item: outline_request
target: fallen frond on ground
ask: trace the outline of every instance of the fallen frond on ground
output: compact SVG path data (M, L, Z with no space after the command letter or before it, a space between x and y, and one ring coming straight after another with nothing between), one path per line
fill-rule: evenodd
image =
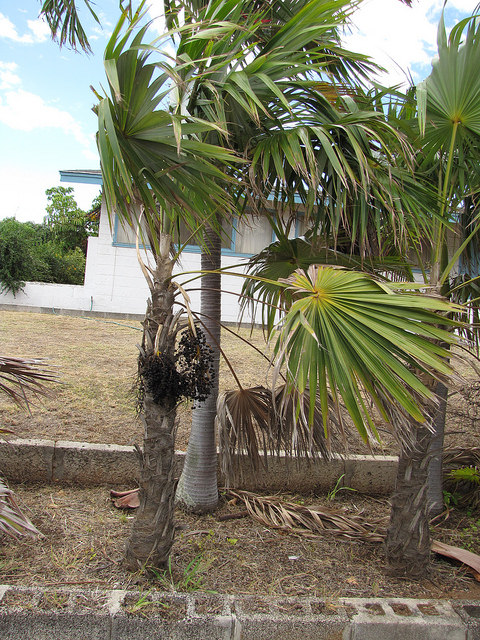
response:
M14 493L0 479L0 532L14 537L25 536L34 538L43 535L21 511L14 497Z
M350 540L362 541L371 543L383 542L386 532L386 518L367 521L360 515L347 515L340 512L319 507L310 507L300 504L284 501L274 496L259 496L247 491L234 490L228 489L226 495L243 502L251 517L266 526L301 535L314 536L329 534Z

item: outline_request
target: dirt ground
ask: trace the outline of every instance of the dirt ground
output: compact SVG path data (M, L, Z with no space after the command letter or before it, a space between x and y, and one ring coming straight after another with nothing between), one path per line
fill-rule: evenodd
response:
M60 382L52 391L51 397L43 399L32 407L31 415L18 409L0 395L0 423L12 429L17 437L128 445L141 442L143 435L140 423L135 417L135 396L132 389L136 373L137 345L141 339L141 326L139 322L120 320L109 320L18 312L0 311L0 354L12 356L44 358L58 370ZM244 385L265 383L269 361L224 330L222 338L224 349L230 356L236 373ZM185 404L178 408L177 449L183 449L187 446L191 412L190 407ZM226 364L222 361L219 382L221 391L234 388L233 379ZM243 329L240 335L251 340L263 352L268 353L261 331L256 330L251 337L249 329Z
M127 573L121 563L133 515L113 508L107 487L84 489L41 486L13 486L23 508L45 537L36 541L2 539L0 550L0 583L49 586L80 585L111 588L166 589L326 597L357 596L480 598L480 584L462 567L435 556L429 577L420 582L396 579L387 574L382 544L346 541L332 535L309 537L279 531L253 521L250 517L224 521L218 518L244 509L225 498L216 514L199 517L177 512L177 534L172 553L172 571L153 580L144 575ZM0 311L0 353L7 355L44 357L59 368L61 382L51 397L33 407L31 417L0 399L0 424L13 429L18 437L128 444L142 441L141 429L134 415L132 389L140 324L120 320L116 323L87 319ZM451 396L448 423L449 441L467 447L478 445L478 391L472 371L468 382ZM480 512L453 509L436 526L432 533L435 539L480 553ZM300 504L317 504L361 515L367 519L388 518L389 502L343 491L331 502L324 496L280 496ZM266 375L262 357L225 335L224 344L244 385L263 383ZM188 439L189 409L180 408L178 448L185 448ZM232 388L227 366L222 365L220 384L223 389ZM386 437L384 445L376 447L376 451L394 452L393 439ZM350 452L366 451L361 442L351 439ZM260 331L253 336L260 349L266 351Z
M173 549L171 573L148 579L145 574L129 574L122 566L122 556L129 533L133 514L115 509L111 504L107 486L84 490L72 488L15 486L15 492L23 507L46 537L39 540L4 540L0 552L0 583L43 586L83 585L87 588L129 588L147 591L151 589L226 593L313 596L322 598L353 597L402 597L480 599L480 586L465 569L445 560L435 558L428 578L419 582L393 578L387 573L382 545L343 540L332 534L316 537L300 536L266 527L247 517L234 520L220 521L222 516L244 510L241 503L234 504L223 496L221 507L214 515L192 516L179 511L176 515L177 531ZM323 497L303 496L280 496L285 499L303 504L314 504L356 515L362 512L366 519L388 517L388 502L359 496L344 496L329 502ZM434 530L434 538L452 544L461 542L473 551L480 551L478 536L470 525L468 537L464 530L468 520L459 513L452 512L449 518Z

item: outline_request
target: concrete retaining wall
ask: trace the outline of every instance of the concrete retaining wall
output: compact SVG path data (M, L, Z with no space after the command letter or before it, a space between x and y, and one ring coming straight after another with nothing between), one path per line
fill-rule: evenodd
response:
M145 593L116 590L102 591L26 588L0 586L0 637L4 640L79 640L157 640L399 640L475 640L479 639L478 603L465 604L434 600L386 599L331 599L248 596L235 596L153 592Z
M137 456L133 447L60 441L28 440L19 439L0 443L0 469L3 476L14 482L36 482L83 486L92 486L104 484L121 485L133 485L136 481L138 466ZM241 461L242 471L241 488L269 491L289 490L297 492L329 491L343 474L343 485L371 495L389 495L393 489L398 459L392 456L352 456L345 458L336 455L331 461L287 461L283 458L268 457L266 469L253 473L246 457ZM185 453L178 450L176 454L176 475L181 474Z

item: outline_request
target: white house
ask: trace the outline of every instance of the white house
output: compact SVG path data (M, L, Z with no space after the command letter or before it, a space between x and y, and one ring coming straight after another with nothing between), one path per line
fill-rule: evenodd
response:
M45 283L26 283L25 289L14 297L11 293L0 295L0 304L5 308L23 308L27 310L49 311L54 310L61 313L125 314L137 316L144 314L149 291L137 259L134 234L131 230L122 228L116 216L111 229L104 202L101 209L99 235L88 239L88 245L84 285L64 285ZM236 222L225 240L222 250L222 268L236 267L234 271L243 272L241 265L245 263L252 254L256 253L276 239L266 219L256 218L253 226L241 221ZM227 322L237 322L239 313L239 298L233 293L240 293L243 279L225 273L222 277L222 290L226 292L222 297L222 321ZM60 170L61 181L73 183L103 184L100 170ZM194 245L185 247L175 273L200 271L200 248ZM199 290L190 293L192 310L199 310ZM302 230L298 224L294 234L300 234ZM142 250L142 258L147 260L147 252ZM199 283L190 286L199 288Z

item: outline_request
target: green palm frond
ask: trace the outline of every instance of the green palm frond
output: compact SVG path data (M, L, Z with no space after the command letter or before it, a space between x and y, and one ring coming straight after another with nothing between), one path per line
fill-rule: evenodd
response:
M431 75L417 88L421 128L424 133L427 151L435 153L442 148L448 149L448 143L458 135L460 140L468 140L469 134L480 135L480 78L478 72L478 62L480 58L480 25L476 16L463 20L453 28L448 39L442 14L437 34L438 58L433 64Z
M77 7L77 0L44 0L41 10L41 14L44 15L51 30L53 39L58 40L59 45L62 46L67 43L74 49L80 48L87 52L91 52L91 48L88 39L81 22ZM98 24L101 24L93 9L94 2L91 0L84 0L85 6Z
M440 316L436 314L458 311L459 307L448 303L439 298L408 293L405 288L415 289L415 285L385 285L364 273L348 272L341 269L311 266L306 272L299 270L283 282L294 301L283 319L275 346L278 368L285 366L289 385L303 393L308 387L310 395L309 422L313 420L313 411L319 396L324 426L327 433L331 397L335 405L343 404L365 442L370 432L377 434L366 398L370 399L387 420L385 406L388 402L418 422L424 422L425 418L419 398L433 400L433 392L421 381L422 373L442 379L453 371L445 360L448 352L434 341L452 344L457 340L453 334L438 327ZM451 327L457 324L443 316L440 323Z
M480 190L480 82L478 72L480 61L480 25L477 14L458 23L447 38L444 19L442 14L437 33L438 57L433 63L431 75L417 87L421 152L419 156L420 168L437 187L436 220L431 242L431 283L441 288L443 294L456 301L473 304L473 316L476 317L475 300L477 296L475 277L479 274L478 256L479 234L478 221ZM469 326L463 331L469 340L478 344L478 328L470 316ZM447 232L456 236L457 250L449 253Z
M204 220L204 210L231 211L231 199L224 187L231 180L220 167L235 165L240 160L225 147L205 142L201 137L208 131L220 131L217 123L172 113L164 103L170 91L168 74L158 72L158 62L148 60L155 50L143 42L149 25L141 27L142 13L137 13L130 23L124 15L117 26L107 47L105 64L111 96L101 98L96 110L99 122L97 139L107 206L110 213L116 211L123 223L135 227L142 210L148 226L154 228L159 219L164 221L163 232L174 235L177 220L181 216L187 227L195 231Z
M261 316L262 325L269 334L273 331L279 311L286 310L291 304L292 298L288 290L278 286L278 282L289 277L298 269L307 270L312 265L324 265L339 266L349 270L362 271L375 275L380 273L393 279L412 280L412 273L408 263L393 251L388 255L363 260L349 251L350 240L337 238L336 242L330 239L330 245L325 246L323 235L318 239L314 230L307 232L304 238L288 238L288 229L283 229L280 223L272 219L271 222L278 240L268 246L250 259L247 265L247 276L242 288L242 298L240 304L242 315L249 311L252 321ZM332 248L336 244L336 251Z

